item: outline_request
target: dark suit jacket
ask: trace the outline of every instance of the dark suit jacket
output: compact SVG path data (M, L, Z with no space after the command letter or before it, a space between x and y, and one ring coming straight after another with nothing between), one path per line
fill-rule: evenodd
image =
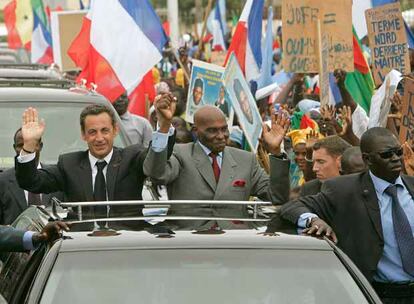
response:
M17 181L22 188L35 193L49 193L57 191L62 191L65 197L65 201L74 202L93 201L92 172L88 156L88 151L82 151L59 155L58 164L47 168L37 170L34 161L27 163L19 163L16 158L15 164ZM106 178L106 184L108 195L108 200L142 200L141 194L145 177L143 173L142 164L146 154L146 150L137 145L133 145L123 149L114 147L113 154L107 169ZM135 206L120 206L111 208L111 215L136 215L141 210ZM85 207L86 213L86 215L88 211Z
M19 187L15 174L15 169L13 168L3 172L0 176L0 225L8 225L12 223L28 206L24 191L23 189ZM52 197L56 197L60 200L63 200L63 195L60 191L48 194L42 194L42 201L43 205L48 206Z
M338 245L353 261L359 268L369 281L371 281L376 271L378 263L383 253L384 242L381 219L380 210L374 186L368 172L354 174L341 176L325 181L322 185L321 192L315 195L300 198L295 201L289 202L283 206L281 211L282 217L296 224L300 215L306 212L314 212L331 226L337 234L338 240ZM408 190L413 197L414 194L414 177L402 175L402 179Z
M7 226L0 226L0 252L22 251L26 251L23 247L23 239L24 231L16 230L15 228Z
M321 189L322 183L319 179L315 179L311 180L302 185L300 190L300 194L301 198L303 196L313 195L319 193Z

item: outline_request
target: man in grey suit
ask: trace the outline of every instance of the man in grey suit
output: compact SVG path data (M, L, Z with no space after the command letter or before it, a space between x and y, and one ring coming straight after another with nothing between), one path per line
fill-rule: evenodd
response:
M63 230L68 231L69 229L68 225L63 222L55 221L57 222L51 222L46 225L41 232L37 232L18 230L12 227L8 226L0 226L0 252L5 252L24 251L36 249L42 242L52 242L59 237L60 231Z
M282 204L289 199L289 162L284 154L280 150L280 145L289 126L289 119L283 115L272 115L272 127L263 126L263 143L270 154L270 176L258 165L256 154L226 146L229 135L226 119L222 111L212 106L204 106L197 111L194 117L194 129L198 139L197 143L181 144L175 144L173 155L168 161L166 145L167 134L171 132L170 128L175 106L174 100L167 96L156 100L155 106L158 117L159 127L158 134L165 133L165 139L163 143L154 140L144 162L144 173L159 182L167 185L170 199L189 200L225 200L246 201L251 196L256 196L263 200L271 201L275 204ZM248 216L246 206L217 206L203 205L196 208L175 207L170 210L170 215L190 215L238 217ZM220 227L224 228L225 223L219 223Z

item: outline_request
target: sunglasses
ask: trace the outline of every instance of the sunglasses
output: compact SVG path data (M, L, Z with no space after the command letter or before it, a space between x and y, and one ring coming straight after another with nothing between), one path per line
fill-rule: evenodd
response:
M401 157L403 154L403 149L400 147L396 148L394 148L384 151L380 152L376 152L380 157L384 159L388 159L392 157L394 154L399 157Z

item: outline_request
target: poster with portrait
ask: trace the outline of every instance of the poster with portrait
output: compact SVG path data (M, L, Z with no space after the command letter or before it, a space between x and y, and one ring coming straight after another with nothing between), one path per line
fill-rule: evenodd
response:
M238 118L239 123L244 133L251 150L256 153L262 130L262 120L254 98L251 93L249 86L245 79L237 60L233 53L230 57L223 76L223 82L228 94L232 106Z
M224 72L224 68L219 66L196 60L193 60L189 89L187 100L186 117L186 121L193 123L194 114L202 105L212 105L221 109L226 116L228 124L231 127L233 118L234 112L230 105L228 96L222 82L222 77Z

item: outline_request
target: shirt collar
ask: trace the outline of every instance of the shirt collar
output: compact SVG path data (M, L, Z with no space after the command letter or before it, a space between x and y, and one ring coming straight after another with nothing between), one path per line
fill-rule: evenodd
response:
M129 120L131 116L132 115L128 112L130 111L126 111L123 115L120 116L121 120Z
M110 153L103 159L99 159L94 156L88 150L89 163L90 161L91 168L93 168L96 164L96 162L104 160L109 164L113 154L113 149L111 149Z
M376 176L375 176L370 170L369 173L374 185L374 187L377 193L382 195L387 188L392 184ZM401 185L403 188L404 186L403 182L400 175L396 180L394 184L395 185Z
M206 154L208 157L211 152L211 150L207 147L204 145L198 140L197 142ZM219 152L220 153L216 156L221 157L222 157L223 152Z

